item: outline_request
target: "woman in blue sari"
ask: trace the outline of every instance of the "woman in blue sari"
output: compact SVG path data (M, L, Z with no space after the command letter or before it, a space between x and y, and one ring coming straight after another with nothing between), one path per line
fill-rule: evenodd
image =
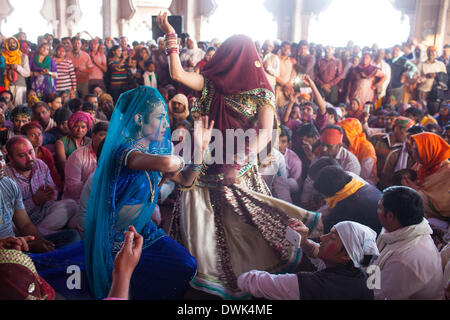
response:
M142 255L131 280L131 299L181 299L196 271L196 262L186 249L168 237L164 231L156 226L151 218L158 200L158 196L162 183L169 178L182 185L189 186L195 181L203 160L203 155L210 141L213 122L210 126L206 117L197 122L194 131L194 149L199 155L197 165L193 164L185 168L184 158L172 155L173 147L171 139L167 107L157 90L149 87L142 86L121 95L113 113L108 132L95 175L90 195L85 228L85 252L87 277L90 287L96 298L105 298L110 288L114 258L124 240L124 233L131 224L144 239Z
M193 139L194 145L194 162L185 168L183 159L172 155L173 147L171 140L167 107L159 92L153 88L142 86L121 95L113 113L92 185L86 216L84 241L46 254L32 255L33 260L40 275L46 279L56 291L67 299L106 298L111 287L113 262L124 240L124 234L132 224L144 240L142 255L131 279L130 290L130 298L151 300L182 299L188 287L189 282L196 273L197 263L187 250L167 236L151 219L156 206L161 185L169 178L184 186L191 186L197 177L202 166L203 156L211 138L213 122L209 125L207 116L195 122ZM81 272L80 284L73 280L77 278L70 275L79 268Z

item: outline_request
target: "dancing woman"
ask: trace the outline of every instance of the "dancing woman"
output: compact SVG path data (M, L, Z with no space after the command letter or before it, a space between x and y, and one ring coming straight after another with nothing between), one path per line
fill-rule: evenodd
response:
M285 239L285 232L290 218L296 218L304 222L311 230L311 236L320 236L322 227L319 213L312 213L272 197L268 188L262 179L253 156L270 147L273 129L278 129L276 116L273 90L267 79L260 59L253 41L245 36L233 36L224 42L205 66L200 74L183 70L178 53L177 37L173 27L167 22L167 14L159 14L157 23L165 33L166 49L169 58L170 74L173 79L194 90L201 91L202 95L197 104L192 110L193 117L206 116L215 121L214 128L218 130L224 138L223 146L227 145L226 132L230 129L255 129L257 136L246 145L244 157L232 164L222 164L224 159L215 158L216 162L205 161L202 173L193 185L182 192L178 204L171 234L186 247L195 258L198 264L197 274L191 282L193 287L227 299L249 298L249 294L240 291L237 285L237 277L244 272L255 269L277 272L286 272L293 269L300 262L301 252ZM234 156L238 150L230 150ZM227 150L220 150L225 155Z
M194 140L199 159L199 165L194 164L184 168L184 159L173 155L167 107L157 90L149 87L142 86L121 95L113 113L107 135L98 164L91 190L85 228L85 245L86 271L90 287L97 299L106 297L110 288L114 257L124 240L123 234L131 224L144 239L142 256L131 281L131 299L181 299L196 270L196 263L193 257L180 245L168 237L163 230L158 228L151 218L157 203L160 187L164 181L169 178L182 185L188 186L192 184L197 176L203 159L203 154L209 143L213 123L208 127L208 119L204 117L195 123Z

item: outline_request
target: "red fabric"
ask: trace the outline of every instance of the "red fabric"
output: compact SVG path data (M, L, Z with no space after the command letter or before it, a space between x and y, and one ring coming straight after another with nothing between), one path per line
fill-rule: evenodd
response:
M327 129L323 131L320 138L323 143L330 145L337 145L342 144L343 140L343 134L337 129L332 129Z
M246 130L255 126L241 113L225 102L225 96L242 94L247 91L254 89L265 89L273 93L273 89L268 81L259 56L254 43L249 37L242 35L236 35L229 38L221 45L212 58L203 68L202 74L214 84L215 90L214 96L206 98L211 100L209 116L210 120L215 120L214 128L219 130L223 133L224 141L224 149L227 144L225 140L227 129L241 129ZM224 171L224 166L213 165L208 167L208 174L216 174ZM240 100L237 95L233 100ZM224 161L226 153L224 151Z
M45 280L36 273L32 272L29 268L23 265L19 262L0 263L0 300L55 300L55 291ZM4 250L8 252L12 250Z
M63 190L64 185L56 167L52 153L46 148L42 146L40 148L39 146L38 158L44 162L45 162L48 167L50 171L51 176L54 182L57 187L59 192L62 192Z
M236 35L229 38L221 45L212 58L205 66L202 73L207 78L215 84L218 93L227 95L234 94L239 94L245 91L257 88L264 88L273 92L271 85L268 81L262 65L262 63L252 39L243 35Z

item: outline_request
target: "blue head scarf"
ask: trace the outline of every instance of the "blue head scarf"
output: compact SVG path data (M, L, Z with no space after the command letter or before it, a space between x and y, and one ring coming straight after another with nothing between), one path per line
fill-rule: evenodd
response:
M137 143L141 147L139 151L154 155L171 155L173 150L169 128L167 128L161 138L152 139L148 137L144 140L142 134L142 124L151 123L155 126L159 125L153 137L161 137L162 123L164 127L169 124L167 107L162 97L156 89L144 85L121 95L117 103L111 118L107 135L96 170L90 194L89 203L86 215L85 234L85 249L86 271L90 287L96 298L105 298L110 289L114 258L113 250L122 235L115 230L118 220L118 215L124 205L133 204L142 204L142 210L119 222L126 228L130 225L134 225L138 233L142 233L146 225L151 223L151 216L157 204L159 190L158 185L161 179L161 173L153 171L136 171L126 168L126 162L119 154L131 154ZM123 170L131 170L129 175L123 175ZM123 179L131 179L127 183L123 184Z

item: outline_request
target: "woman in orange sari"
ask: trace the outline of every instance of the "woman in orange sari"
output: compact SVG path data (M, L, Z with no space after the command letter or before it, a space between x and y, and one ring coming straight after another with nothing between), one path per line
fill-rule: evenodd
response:
M354 154L359 160L361 167L361 171L360 176L369 183L373 185L376 185L378 181L377 174L377 156L373 145L368 141L364 132L360 121L355 118L348 118L339 122L338 125L342 127L344 131L344 142L347 146L348 150Z
M426 132L411 136L410 143L412 150L412 156L417 163L418 182L414 182L407 178L402 180L402 184L416 189L422 197L424 201L425 212L427 219L432 217L448 221L450 220L450 149L450 145L445 142L441 137L433 133Z

